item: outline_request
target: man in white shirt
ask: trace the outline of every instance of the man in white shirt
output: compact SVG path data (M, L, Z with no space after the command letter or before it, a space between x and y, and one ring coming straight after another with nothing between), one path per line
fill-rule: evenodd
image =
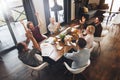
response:
M60 23L56 22L54 18L50 18L50 24L48 26L48 30L49 30L51 34L58 32L59 32L60 27Z

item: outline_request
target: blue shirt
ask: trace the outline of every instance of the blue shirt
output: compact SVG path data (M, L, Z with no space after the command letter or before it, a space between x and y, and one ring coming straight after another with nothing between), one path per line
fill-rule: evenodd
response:
M64 56L69 59L73 60L72 65L71 67L74 68L79 68L85 66L90 58L90 54L89 49L85 48L81 50L79 50L76 52L69 53L65 53Z

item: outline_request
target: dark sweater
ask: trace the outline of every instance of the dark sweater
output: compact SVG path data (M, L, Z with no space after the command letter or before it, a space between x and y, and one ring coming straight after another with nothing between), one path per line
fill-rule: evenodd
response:
M101 37L101 34L103 29L101 24L97 24L93 23L90 25L93 25L95 27L95 31L94 36L97 37Z

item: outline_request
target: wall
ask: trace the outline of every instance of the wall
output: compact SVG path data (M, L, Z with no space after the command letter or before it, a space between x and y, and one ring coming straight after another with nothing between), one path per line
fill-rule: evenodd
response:
M75 5L74 0L71 0L71 20L74 20L75 18Z
M36 11L39 13L40 18L42 22L41 34L42 33L44 33L42 34L47 33L46 25L45 14L44 9L44 5L43 0L32 0ZM71 20L74 20L75 18L75 5L74 0L71 0Z
M33 0L33 2L36 12L38 12L40 17L41 23L42 23L41 30L40 30L42 34L48 33L47 32L46 23L45 18L44 7L43 0Z
M89 0L88 4L92 3L96 3L99 4L100 0Z

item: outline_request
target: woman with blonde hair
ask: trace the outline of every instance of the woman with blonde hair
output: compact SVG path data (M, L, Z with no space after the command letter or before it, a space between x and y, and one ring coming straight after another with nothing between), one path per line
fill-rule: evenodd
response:
M84 40L85 39L87 43L86 48L90 48L89 49L93 46L94 36L95 29L93 25L88 25L86 29L86 36L84 36Z

